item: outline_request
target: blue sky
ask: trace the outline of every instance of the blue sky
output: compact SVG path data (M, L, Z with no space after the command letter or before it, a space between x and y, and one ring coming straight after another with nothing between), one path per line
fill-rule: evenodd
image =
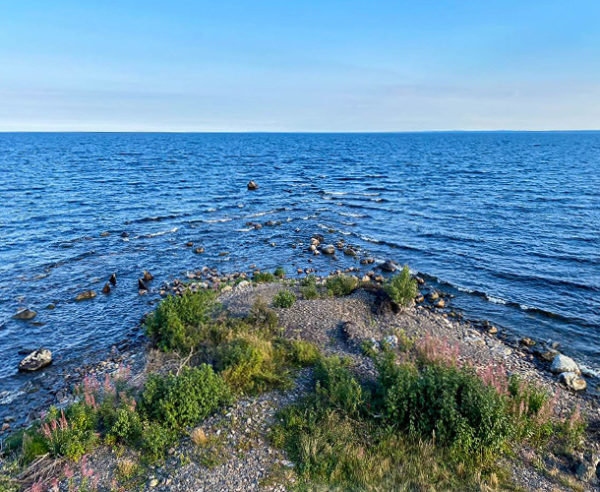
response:
M512 129L600 129L600 1L500 1L332 1L328 0L230 1L23 1L3 0L0 5L0 130L207 131L394 131Z

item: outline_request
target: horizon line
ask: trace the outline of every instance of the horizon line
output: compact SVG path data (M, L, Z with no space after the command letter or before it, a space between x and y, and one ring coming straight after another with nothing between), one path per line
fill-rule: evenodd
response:
M88 134L101 133L105 134L118 133L146 133L151 134L155 133L172 134L403 134L426 133L565 133L588 132L599 132L600 128L593 129L587 128L580 129L549 129L543 130L521 129L492 129L470 130L453 129L421 130L388 130L382 131L362 130L340 131L296 130L230 130L226 131L212 130L0 130L0 134L51 133L90 133Z

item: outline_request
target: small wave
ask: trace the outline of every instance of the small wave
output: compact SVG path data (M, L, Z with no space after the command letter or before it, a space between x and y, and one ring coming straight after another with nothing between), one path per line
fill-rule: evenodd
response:
M135 236L134 239L141 239L157 237L165 235L171 233L177 232L179 228L178 227L174 227L174 228L164 231L148 234Z
M89 256L95 255L97 251L88 251L75 256L46 265L44 269L47 273L51 270L69 263L79 261Z
M232 218L220 218L216 219L209 219L203 220L203 222L208 223L224 223L233 220Z
M367 218L368 216L369 215L356 213L348 212L337 212L338 214L346 217L359 218Z
M368 236L360 235L359 237L363 240L368 242L376 244L380 244L382 243L381 241L374 238L372 238Z
M491 303L505 305L508 303L504 299L493 296L487 295L486 297L488 301L493 302Z
M0 405L7 405L11 403L18 397L25 394L25 392L21 390L17 391L0 391Z
M266 210L268 211L259 212L252 214L246 216L246 218L255 218L284 211L286 211L286 208L276 208L278 209Z
M143 223L152 222L156 222L173 219L186 216L190 214L169 214L171 215L159 216L153 216L130 220L126 221L125 224L130 225L128 224Z

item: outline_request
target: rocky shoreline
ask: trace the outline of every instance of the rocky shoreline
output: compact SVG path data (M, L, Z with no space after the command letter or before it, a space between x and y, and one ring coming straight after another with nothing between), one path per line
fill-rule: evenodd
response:
M545 388L556 397L556 413L565 415L577 406L588 423L590 433L586 439L585 451L573 456L546 455L542 471L533 460L531 449L521 449L517 460L511 461L512 480L526 490L554 490L569 483L572 490L591 490L598 485L597 469L600 458L600 409L594 382L581 373L576 363L558 352L557 347L535 342L529 338L517 340L486 321L466 319L461 313L453 310L451 296L429 286L425 280L416 275L419 292L411 306L404 307L381 301L381 286L399 266L389 260L363 275L355 277L357 289L348 296L304 299L299 282L275 277L252 268L251 273L239 272L224 275L207 267L165 284L159 288L160 296L181 295L187 291L217 290L220 301L231 317L246 317L259 298L270 306L282 290L291 290L299 298L292 307L276 309L278 320L286 338L311 342L327 355L340 355L350 359L352 370L366 381L375 377L373 360L364 354L365 345L378 352L385 346L397 347L403 339L414 340L430 337L455 346L460 361L482 371L499 368ZM286 490L296 479L293 462L269 441L268 434L277 412L306 393L312 379L311 369L298 372L293 389L269 392L255 397L246 397L202 423L201 430L210 445L198 447L188 438L169 449L165 462L147 468L135 486L147 490ZM149 374L177 369L182 362L181 357L158 352L142 337L114 349L109 358L65 376L65 383L55 394L54 404L65 407L76 399L66 388L77 386L87 377L101 378L117 372L125 365L129 366L131 386L141 387ZM109 446L100 446L87 457L102 490L110 490L125 458ZM3 430L4 438L19 426L15 418L5 419ZM332 276L358 274L359 268L351 267L343 271L332 272ZM313 277L317 286L325 285L328 277ZM138 459L136 453L126 450L126 458L134 462ZM43 408L29 414L29 420L36 419ZM296 271L301 276L312 274L311 269ZM319 239L315 238L314 251L318 251Z

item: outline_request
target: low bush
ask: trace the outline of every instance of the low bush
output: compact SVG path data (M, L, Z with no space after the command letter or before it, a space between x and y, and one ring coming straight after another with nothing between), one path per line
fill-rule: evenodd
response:
M301 282L300 291L303 297L308 300L315 299L319 297L319 292L317 288L315 276L314 275L310 275L304 278L303 278Z
M469 456L481 461L486 461L497 453L503 450L512 432L511 420L506 410L506 399L492 387L484 383L472 369L432 364L421 369L409 364L386 367L380 380L383 391L385 415L391 424L416 439L432 439L440 445L448 447L455 451L460 460L466 460Z
M170 446L176 439L176 433L157 422L151 421L145 421L143 427L141 441L141 447L150 461L154 461L163 457Z
M181 296L170 296L162 300L155 310L148 317L145 324L147 334L154 342L158 348L164 351L177 351L188 352L199 344L205 332L211 323L213 314L217 307L215 303L215 292L208 290L203 290L193 293L188 291Z
M296 297L294 293L288 290L282 290L276 294L273 300L273 306L280 308L288 308L292 306L296 301Z
M319 360L320 354L318 348L313 343L301 340L289 340L283 339L280 343L282 344L285 353L285 357L290 364L302 367L313 365Z
M245 393L256 393L270 388L287 386L289 382L285 368L279 365L273 345L271 341L254 335L247 334L243 337L235 339L219 348L217 352L216 365L225 381L234 392Z
M179 375L170 374L165 376L150 374L140 398L140 408L146 418L159 422L167 428L180 430L189 425L195 424L215 411L222 405L229 401L229 390L222 377L214 372L211 366L204 364L194 368L184 368Z
M327 402L327 406L337 409L350 416L357 415L364 401L363 391L361 386L356 379L350 372L346 361L335 356L334 357L324 358L320 358L315 368L316 393L320 400Z
M247 320L247 322L257 327L264 328L271 331L275 330L278 324L278 319L277 314L274 310L270 309L266 303L262 298L258 298L254 303L250 310Z
M418 293L417 282L410 274L408 266L405 265L400 274L393 276L385 286L384 289L393 301L403 306L408 306L412 300L416 297Z
M253 275L252 280L257 283L270 283L275 281L275 275L269 272L258 272L258 271L253 273Z
M285 271L283 267L279 266L273 271L274 276L280 279L283 279L285 276Z
M356 277L340 274L327 278L326 283L326 288L329 294L333 296L344 296L348 295L354 291L358 286L358 280Z
M53 456L58 457L62 456L75 461L79 460L94 444L97 437L95 432L97 424L97 416L94 409L82 403L76 403L64 410L59 410L55 407L51 407L46 417L41 425L40 432L44 439L48 452Z

